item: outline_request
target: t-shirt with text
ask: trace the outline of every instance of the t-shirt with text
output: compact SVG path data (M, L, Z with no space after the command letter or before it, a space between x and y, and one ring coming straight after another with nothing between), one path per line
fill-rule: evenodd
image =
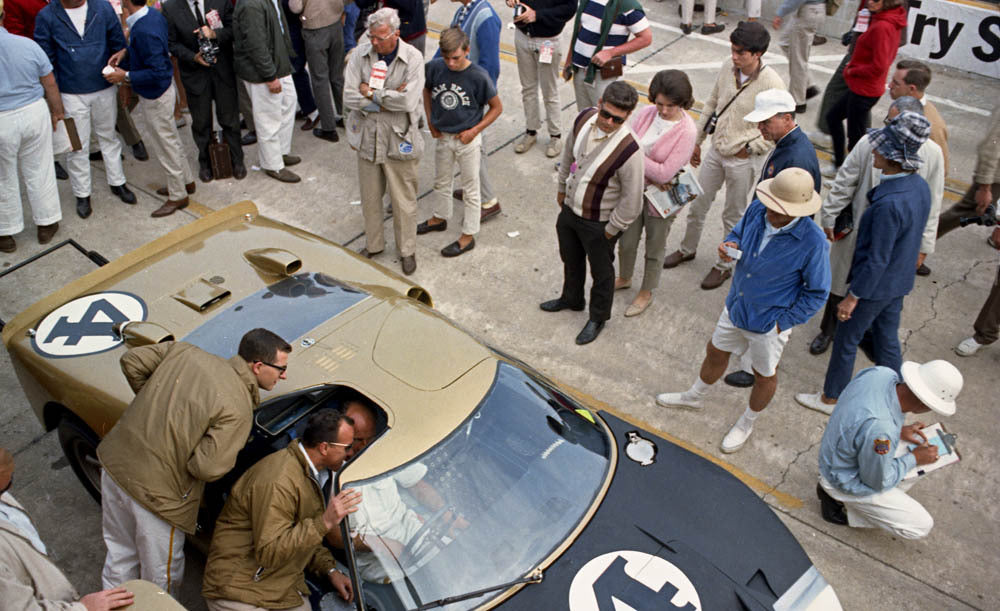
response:
M484 107L497 93L487 72L478 65L470 63L468 67L461 71L453 71L448 68L443 59L438 58L428 62L425 67L425 88L429 91L432 100L430 122L435 128L444 133L457 134L478 124L484 115Z

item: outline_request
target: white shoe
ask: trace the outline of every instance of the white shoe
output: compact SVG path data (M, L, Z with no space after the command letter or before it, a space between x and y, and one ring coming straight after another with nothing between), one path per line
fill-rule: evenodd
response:
M822 392L817 393L797 393L794 398L799 404L805 407L828 415L832 414L833 410L837 404L827 404L822 401Z
M536 136L526 132L516 141L514 148L514 152L520 154L530 150L536 142L537 138Z
M832 148L832 137L818 130L815 131L807 131L806 134L809 140L815 145L828 148Z
M546 157L553 158L557 156L562 152L562 148L561 137L551 137L545 151Z
M983 347L983 344L978 343L973 337L969 337L958 344L954 349L959 356L973 356L979 349Z
M669 407L696 410L702 409L703 405L701 400L691 396L686 392L681 393L661 393L656 396L656 403L663 407Z
M820 170L823 177L831 178L835 178L838 170L836 166L831 162L824 161L820 163Z
M737 451L743 447L753 431L753 422L746 419L745 415L741 415L740 419L733 426L723 439L720 450L724 453L732 453Z

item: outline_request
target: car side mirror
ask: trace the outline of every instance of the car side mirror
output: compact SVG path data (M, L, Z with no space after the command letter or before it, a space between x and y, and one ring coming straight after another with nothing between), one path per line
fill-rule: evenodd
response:
M124 343L130 347L137 347L147 345L155 344L167 341L174 341L174 335L163 327L155 323L143 321L126 321L122 323L117 323L112 326L113 332L124 341Z

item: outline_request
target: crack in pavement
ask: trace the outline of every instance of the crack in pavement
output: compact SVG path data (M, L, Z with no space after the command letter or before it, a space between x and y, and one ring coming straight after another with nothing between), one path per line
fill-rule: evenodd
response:
M813 450L816 446L820 444L822 440L822 434L819 439L806 448L797 452L795 456L782 473L778 483L771 487L770 491L764 494L761 498L766 502L768 497L771 496L773 491L778 491L785 481L792 468L803 455Z
M937 299L941 296L942 291L951 287L959 283L967 281L968 276L980 265L991 262L988 260L976 260L962 276L945 284L937 284L936 288L930 298L930 307L931 315L922 322L917 328L907 330L905 337L901 342L901 356L905 356L907 352L909 340L919 333L923 331L932 321L936 320L938 313L936 306Z

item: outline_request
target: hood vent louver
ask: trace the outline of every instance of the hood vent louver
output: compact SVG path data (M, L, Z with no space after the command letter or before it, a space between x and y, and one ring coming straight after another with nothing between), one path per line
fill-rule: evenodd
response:
M224 300L230 296L230 291L222 287L209 282L205 279L199 278L172 296L174 299L198 312L202 312L214 305Z
M245 251L243 255L246 261L259 271L271 275L291 276L302 268L302 261L293 253L283 249L271 248L262 248Z

